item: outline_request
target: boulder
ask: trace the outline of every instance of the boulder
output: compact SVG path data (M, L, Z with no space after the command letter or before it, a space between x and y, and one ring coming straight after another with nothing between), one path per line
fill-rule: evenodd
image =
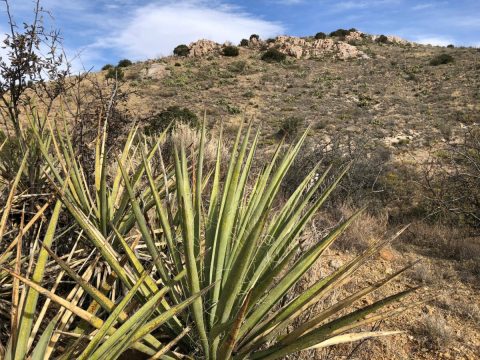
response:
M190 44L189 47L190 51L188 56L191 57L199 57L207 55L220 50L221 46L221 45L213 41L204 39L202 39L197 41Z
M346 34L345 39L346 42L355 41L359 41L363 39L364 35L365 34L359 31L352 31L354 32L350 32L347 36Z

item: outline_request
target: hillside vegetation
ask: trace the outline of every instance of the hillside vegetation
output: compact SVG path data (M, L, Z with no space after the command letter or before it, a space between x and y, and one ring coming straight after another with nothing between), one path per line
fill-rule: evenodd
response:
M2 127L0 143L0 186L2 203L0 221L0 358L13 359L184 359L476 359L480 350L480 129L480 52L475 48L436 47L413 44L393 36L371 36L350 28L303 38L284 36L262 41L256 34L238 44L219 44L206 40L175 47L172 56L134 63L125 58L115 65L106 64L99 73L59 74L55 56L42 62L27 48L18 68L23 75L3 88ZM3 76L15 76L7 64L0 64Z

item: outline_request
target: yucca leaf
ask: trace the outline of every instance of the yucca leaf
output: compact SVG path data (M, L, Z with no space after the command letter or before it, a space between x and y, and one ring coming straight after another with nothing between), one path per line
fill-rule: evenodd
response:
M33 320L37 304L39 293L31 287L28 292L24 307L22 310L21 320L19 326L19 333L15 349L15 359L23 359L26 355L28 343L33 324ZM52 244L54 237L56 228L62 205L61 201L57 201L54 209L44 238L43 243L49 246ZM35 270L32 277L32 281L38 284L41 283L45 272L45 268L48 257L48 252L42 248L39 253Z

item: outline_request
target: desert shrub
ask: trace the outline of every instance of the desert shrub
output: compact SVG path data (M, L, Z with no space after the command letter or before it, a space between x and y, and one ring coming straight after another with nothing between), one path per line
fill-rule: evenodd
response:
M227 67L230 72L237 73L237 74L245 72L248 68L248 64L246 61L242 60L237 60L239 61L235 61L229 64Z
M243 39L241 40L239 45L243 47L248 47L249 45L249 40L247 39Z
M178 106L172 106L152 116L148 120L148 124L145 128L145 132L149 134L155 134L163 132L168 126L178 124L185 124L191 127L195 128L199 126L199 120L197 115L188 108L182 108Z
M453 63L454 62L454 58L450 55L445 53L443 53L436 56L430 60L430 65L433 66L437 66L445 64Z
M425 335L427 338L427 345L431 348L437 350L443 349L453 342L455 338L455 333L452 329L448 324L444 317L440 315L425 315L422 320L422 327L420 330L421 334Z
M372 244L383 236L387 229L387 218L386 214L376 214L374 215L364 211L351 225L340 239L336 242L335 247L340 249L349 251L353 250L358 252L362 252L369 248ZM338 207L339 214L336 214L341 218L348 218L358 210L346 204L343 204Z
M269 49L262 54L261 58L263 61L270 62L281 62L285 60L286 59L286 55L278 50L273 48Z
M120 68L128 67L132 65L134 63L128 59L124 59L119 61L117 67Z
M112 64L108 64L104 65L101 69L103 71L108 70L114 67Z
M106 79L121 80L123 80L125 76L124 71L123 72L122 68L116 67L112 67L110 68L109 68L105 76Z
M271 44L276 42L276 39L274 38L268 38L266 41L267 44Z
M326 39L327 37L327 35L323 32L319 32L315 35L315 39Z
M299 133L304 125L304 120L303 118L292 116L294 117L289 117L285 119L281 122L280 127L277 133L277 136L291 140L295 138Z
M249 39L250 41L254 40L258 41L260 40L260 36L257 34L252 34Z
M330 36L333 37L341 37L341 38L346 36L350 34L350 31L345 29L338 29L330 33Z
M188 56L190 52L190 48L186 45L184 44L180 44L182 45L178 45L173 51L173 54L180 57L184 57Z
M444 224L457 227L463 225L478 229L480 224L480 131L477 127L466 130L450 143L445 145L442 152L431 158L422 168L422 184L429 195L426 201L430 214L429 219L440 221Z
M231 45L230 45L223 48L223 52L222 52L224 56L231 57L235 57L239 55L239 51L238 47Z
M446 48L454 48L456 47L452 44L450 44L446 46L448 47Z
M380 35L375 41L378 43L382 43L385 44L389 43L388 37L384 35Z

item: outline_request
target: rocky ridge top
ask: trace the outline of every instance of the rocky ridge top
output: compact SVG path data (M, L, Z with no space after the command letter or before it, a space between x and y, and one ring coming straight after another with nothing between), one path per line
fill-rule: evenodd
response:
M303 59L318 58L324 56L332 56L340 60L345 60L359 58L367 59L370 57L355 46L355 42L366 41L372 41L377 42L382 40L387 43L401 45L411 46L415 44L396 36L390 36L370 35L357 31L352 31L343 38L331 38L319 39L304 37L299 37L282 35L270 40L266 41L261 40L255 37L251 37L246 47L256 50L266 50L272 48L276 48L281 52L291 57L298 59ZM202 39L192 43L188 46L190 50L188 57L201 57L213 54L219 54L225 46L231 45L230 43L220 44L210 40Z

